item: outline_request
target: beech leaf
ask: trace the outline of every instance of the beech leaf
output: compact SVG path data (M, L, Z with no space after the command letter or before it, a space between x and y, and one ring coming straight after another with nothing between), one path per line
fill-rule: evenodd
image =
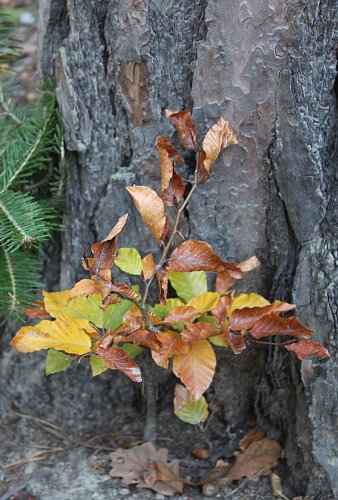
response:
M138 299L138 295L133 289L128 286L124 284L111 283L110 287L112 292L118 293L119 294L131 300L136 300Z
M235 355L241 354L246 347L245 340L244 336L242 332L233 332L225 330L223 334L222 333L222 338L232 350Z
M236 136L229 124L230 123L226 121L221 117L217 123L211 127L205 136L202 148L205 154L204 166L208 173L217 158L221 149L222 149L229 145L238 143Z
M214 292L207 292L207 293L191 299L187 304L187 306L193 307L199 311L200 313L204 313L209 311L214 308L217 304L220 298L220 293Z
M167 188L163 190L161 197L165 205L178 207L179 202L182 198L184 194L185 190L185 186L183 181L180 175L178 175L173 169L173 173Z
M30 318L35 318L46 319L50 316L48 312L46 311L44 301L39 300L35 301L34 306L30 308L25 308L25 314Z
M102 279L83 279L76 283L74 287L71 289L68 300L71 301L73 298L81 296L98 295L96 294L100 293L103 299L109 294L112 289L112 284L108 280Z
M140 275L142 271L141 257L138 251L134 248L121 248L118 250L118 254L115 260L115 265L125 272L132 275Z
M54 349L49 349L46 360L46 374L47 376L64 370L68 368L74 358L62 352L58 351Z
M205 272L201 271L189 272L177 272L169 271L169 280L172 286L175 290L178 296L187 302L191 299L200 295L207 293L207 280Z
M311 338L313 334L313 330L302 325L296 317L282 318L277 313L271 313L258 320L250 331L249 330L250 335L256 339L272 335L287 335L300 338Z
M109 269L113 266L116 254L116 245L117 247L116 238L121 232L124 228L129 214L125 214L124 216L120 217L117 223L110 232L105 239L100 242L93 245L91 249L94 257L91 263L91 269L95 274L99 274L101 270Z
M143 276L145 280L149 280L153 274L156 265L152 254L150 253L143 258L141 263Z
M144 186L128 186L126 189L131 196L136 207L140 213L145 223L159 244L165 238L167 229L167 218L164 209L164 204L161 198L157 195L155 191L148 187Z
M90 365L92 372L93 377L97 376L109 369L109 365L108 365L107 361L106 361L98 356L95 356L95 355L90 357Z
M174 403L174 409L175 415L183 421L190 424L195 425L200 423L206 420L208 416L208 405L203 395L197 401L195 398L184 386L180 384L176 384L175 390Z
M244 273L235 264L223 261L218 255L214 253L210 245L202 241L194 240L187 240L180 245L173 251L169 260L169 266L171 271L178 272L201 271L212 271L216 272L226 270L235 277L241 277Z
M262 307L270 304L270 302L263 297L255 293L245 294L244 293L237 296L233 299L228 311L228 316L231 316L232 312L236 309L242 309L246 307L251 307L249 308L258 307Z
M132 359L128 353L124 350L118 347L108 347L107 349L101 348L98 346L95 351L97 355L106 361L112 370L118 370L122 372L129 377L132 381L137 382L142 382L141 372L138 366Z
M198 150L198 147L196 139L196 127L192 120L189 111L171 111L166 108L165 114L171 121L176 128L180 136L184 146L188 150Z
M220 297L217 303L211 310L212 315L215 317L216 323L219 327L226 320L227 316L228 309L231 303L231 297L229 296L224 296Z
M189 350L187 354L183 356L175 355L173 361L173 370L176 375L190 392L192 393L196 400L200 398L210 385L214 376L216 364L216 359L214 351L208 340L201 340L189 343Z
M155 351L156 352L160 351L161 345L161 344L158 337L155 333L150 332L146 330L138 330L134 332L133 333L134 344L137 345L141 345L147 347L151 350Z
M166 369L168 365L168 360L171 356L176 355L184 355L188 354L189 350L189 345L183 340L181 336L178 332L170 331L162 331L157 334L157 337L161 344L161 348L159 353L152 351L152 356L156 364Z
M13 339L11 345L21 352L26 353L51 348L71 354L83 355L91 351L91 339L88 333L96 331L88 321L67 316L61 316L52 321L44 320L34 326L22 326Z
M197 341L208 338L211 336L216 334L214 329L209 323L203 322L199 322L188 325L181 335L184 341L188 342L193 341Z
M157 136L156 143L160 159L161 168L162 188L162 192L168 188L170 181L173 176L174 171L174 167L173 162L182 162L184 161L177 151L167 139L163 136Z
M160 294L160 303L164 305L165 305L167 300L168 284L168 277L169 269L167 268L163 270L162 269L156 272Z
M303 341L295 342L284 346L287 350L295 353L300 360L305 360L311 356L316 356L325 358L329 358L330 356L329 352L324 346L319 343L311 341L305 340Z
M295 305L279 301L276 301L271 304L261 307L245 307L241 309L237 309L233 311L230 317L229 322L229 327L233 330L247 330L253 327L260 319L269 314L273 312L279 312L277 313L286 312L295 309Z
M171 310L165 317L163 321L167 323L171 323L182 322L187 324L192 322L202 314L195 308L190 306L178 306Z
M226 271L223 271L218 273L217 272L215 291L224 293L228 291L233 285L237 278L235 278ZM238 267L245 273L255 269L260 265L258 258L254 256L249 259L238 264Z

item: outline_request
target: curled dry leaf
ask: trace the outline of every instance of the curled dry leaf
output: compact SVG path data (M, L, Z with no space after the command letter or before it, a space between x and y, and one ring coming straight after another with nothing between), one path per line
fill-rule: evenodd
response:
M245 273L253 270L260 266L260 262L258 258L255 256L252 257L238 264L238 268L239 266L244 273L245 271Z
M202 241L194 240L189 240L184 242L173 251L169 260L169 266L171 271L178 272L203 271L212 271L217 272L226 270L233 276L237 278L242 277L243 273L235 264L223 261L218 255L214 253L210 245Z
M86 265L90 264L90 268L94 274L100 274L100 271L103 270L109 269L113 266L116 255L116 247L117 245L116 240L117 236L121 233L125 226L129 214L125 214L124 216L120 217L117 223L110 232L105 239L100 242L93 245L91 249L94 257L90 262L88 258Z
M175 374L192 394L198 400L206 390L207 390L211 383L215 372L216 362L215 353L208 340L200 340L189 344L189 350L187 354L183 356L174 356L173 365L173 370Z
M111 291L120 295L124 297L125 298L132 300L137 300L139 295L135 292L128 286L124 284L119 284L113 283L109 286L111 286Z
M46 311L44 301L38 300L37 300L32 308L25 308L25 314L30 318L35 318L46 319L50 317L49 313Z
M205 322L199 322L188 325L186 328L181 334L183 340L187 342L196 341L209 338L211 336L219 334L219 332L215 332L215 330L209 323Z
M233 332L229 331L225 328L221 337L228 345L232 350L234 354L241 354L246 347L245 340L244 336L242 332Z
M165 268L167 269L157 271L156 274L157 277L160 294L160 303L166 306L167 300L168 284L168 280L169 268Z
M257 339L272 335L287 335L300 338L311 338L313 334L313 330L302 325L296 317L282 318L277 313L271 313L261 318L249 332L251 336Z
M173 174L169 182L168 186L162 193L161 197L165 205L178 207L179 202L182 198L184 194L185 190L185 186L183 181L180 175L178 175L173 169Z
M129 377L132 381L137 382L142 382L142 378L140 369L136 363L132 359L128 353L124 350L118 347L109 347L105 349L97 345L95 352L98 356L106 361L112 370L118 370L122 372Z
M142 270L143 276L145 280L149 280L153 274L156 266L152 253L148 253L142 260Z
M281 447L276 441L265 438L261 439L262 440L252 442L244 451L237 454L234 464L232 466L225 476L229 481L242 479L244 477L251 479L257 478L257 477L271 474L271 469L277 465L281 451Z
M170 181L173 176L174 171L174 167L173 162L182 162L184 161L177 151L167 139L163 135L156 138L156 143L160 159L161 170L162 188L161 192L168 188Z
M165 238L167 230L167 218L165 213L163 200L157 195L155 191L148 187L144 186L128 186L126 189L131 196L136 207L140 213L145 223L159 244Z
M311 341L305 340L285 345L285 348L289 351L293 351L297 355L298 359L302 360L306 360L309 356L317 356L329 359L330 355L327 349L319 343Z
M174 308L167 314L163 320L163 322L168 323L173 323L182 322L187 324L192 322L202 314L195 308L190 306L179 306Z
M177 492L183 493L184 480L179 477L179 461L175 460L168 464L168 450L164 448L157 451L152 443L145 443L141 445L133 447L128 450L119 449L109 455L112 461L111 476L123 478L122 482L127 485L134 484L141 488L149 488L163 495L170 496Z
M192 120L189 111L171 111L167 109L165 112L166 115L171 121L176 128L180 136L184 146L188 150L198 150L198 147L196 139L196 127Z
M133 343L136 345L141 345L146 347L156 352L159 352L161 348L161 344L156 334L148 331L146 330L138 330L134 332L133 333Z
M158 333L157 337L161 344L161 348L159 353L153 352L152 350L152 356L156 364L164 368L168 368L168 360L171 356L176 355L184 355L188 354L189 350L189 345L184 341L179 333L172 331L164 331Z
M217 273L215 291L223 293L227 292L233 285L237 278L236 278L231 274L227 271L222 271ZM249 259L240 263L237 265L241 270L244 273L251 271L258 267L260 263L256 256L254 256Z
M273 312L279 312L277 313L286 312L295 309L295 305L283 302L277 300L271 304L261 307L245 307L241 309L235 309L231 314L229 321L229 327L233 330L248 330L256 325L255 324L265 316L266 316Z
M212 315L215 317L216 325L219 326L226 320L227 316L227 312L229 307L231 303L231 297L229 296L221 296L217 304L211 311Z
M68 301L70 301L76 297L83 296L96 295L100 293L103 299L108 296L111 290L112 284L108 280L102 279L83 279L76 283L74 287L71 289Z

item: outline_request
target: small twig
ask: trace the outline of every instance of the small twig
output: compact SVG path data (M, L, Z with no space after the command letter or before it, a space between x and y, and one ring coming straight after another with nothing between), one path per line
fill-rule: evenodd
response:
M17 125L22 125L23 122L18 118L15 116L13 112L11 112L5 101L2 86L0 81L0 106L3 108L4 112L3 114L7 116L13 120Z
M36 422L56 430L61 432L69 436L69 432L65 429L51 422L47 421L46 420L31 416L17 412L13 411L13 415L29 420L32 420Z

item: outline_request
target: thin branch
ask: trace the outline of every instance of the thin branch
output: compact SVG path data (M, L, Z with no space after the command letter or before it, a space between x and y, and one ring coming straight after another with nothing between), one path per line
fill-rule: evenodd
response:
M22 125L23 122L17 117L15 116L13 112L11 112L8 106L5 101L4 97L3 90L1 83L0 84L0 105L3 109L4 111L3 115L7 116L13 120L17 125Z

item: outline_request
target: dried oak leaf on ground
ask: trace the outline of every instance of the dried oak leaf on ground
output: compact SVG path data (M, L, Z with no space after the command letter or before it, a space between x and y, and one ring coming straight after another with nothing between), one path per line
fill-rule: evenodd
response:
M149 488L161 494L168 496L173 496L176 492L183 493L184 480L179 477L179 461L177 460L168 463L168 450L164 448L157 451L152 443L145 443L139 446L136 446L127 450L119 449L109 455L112 461L111 476L123 478L122 482L127 485L135 484L140 488Z

